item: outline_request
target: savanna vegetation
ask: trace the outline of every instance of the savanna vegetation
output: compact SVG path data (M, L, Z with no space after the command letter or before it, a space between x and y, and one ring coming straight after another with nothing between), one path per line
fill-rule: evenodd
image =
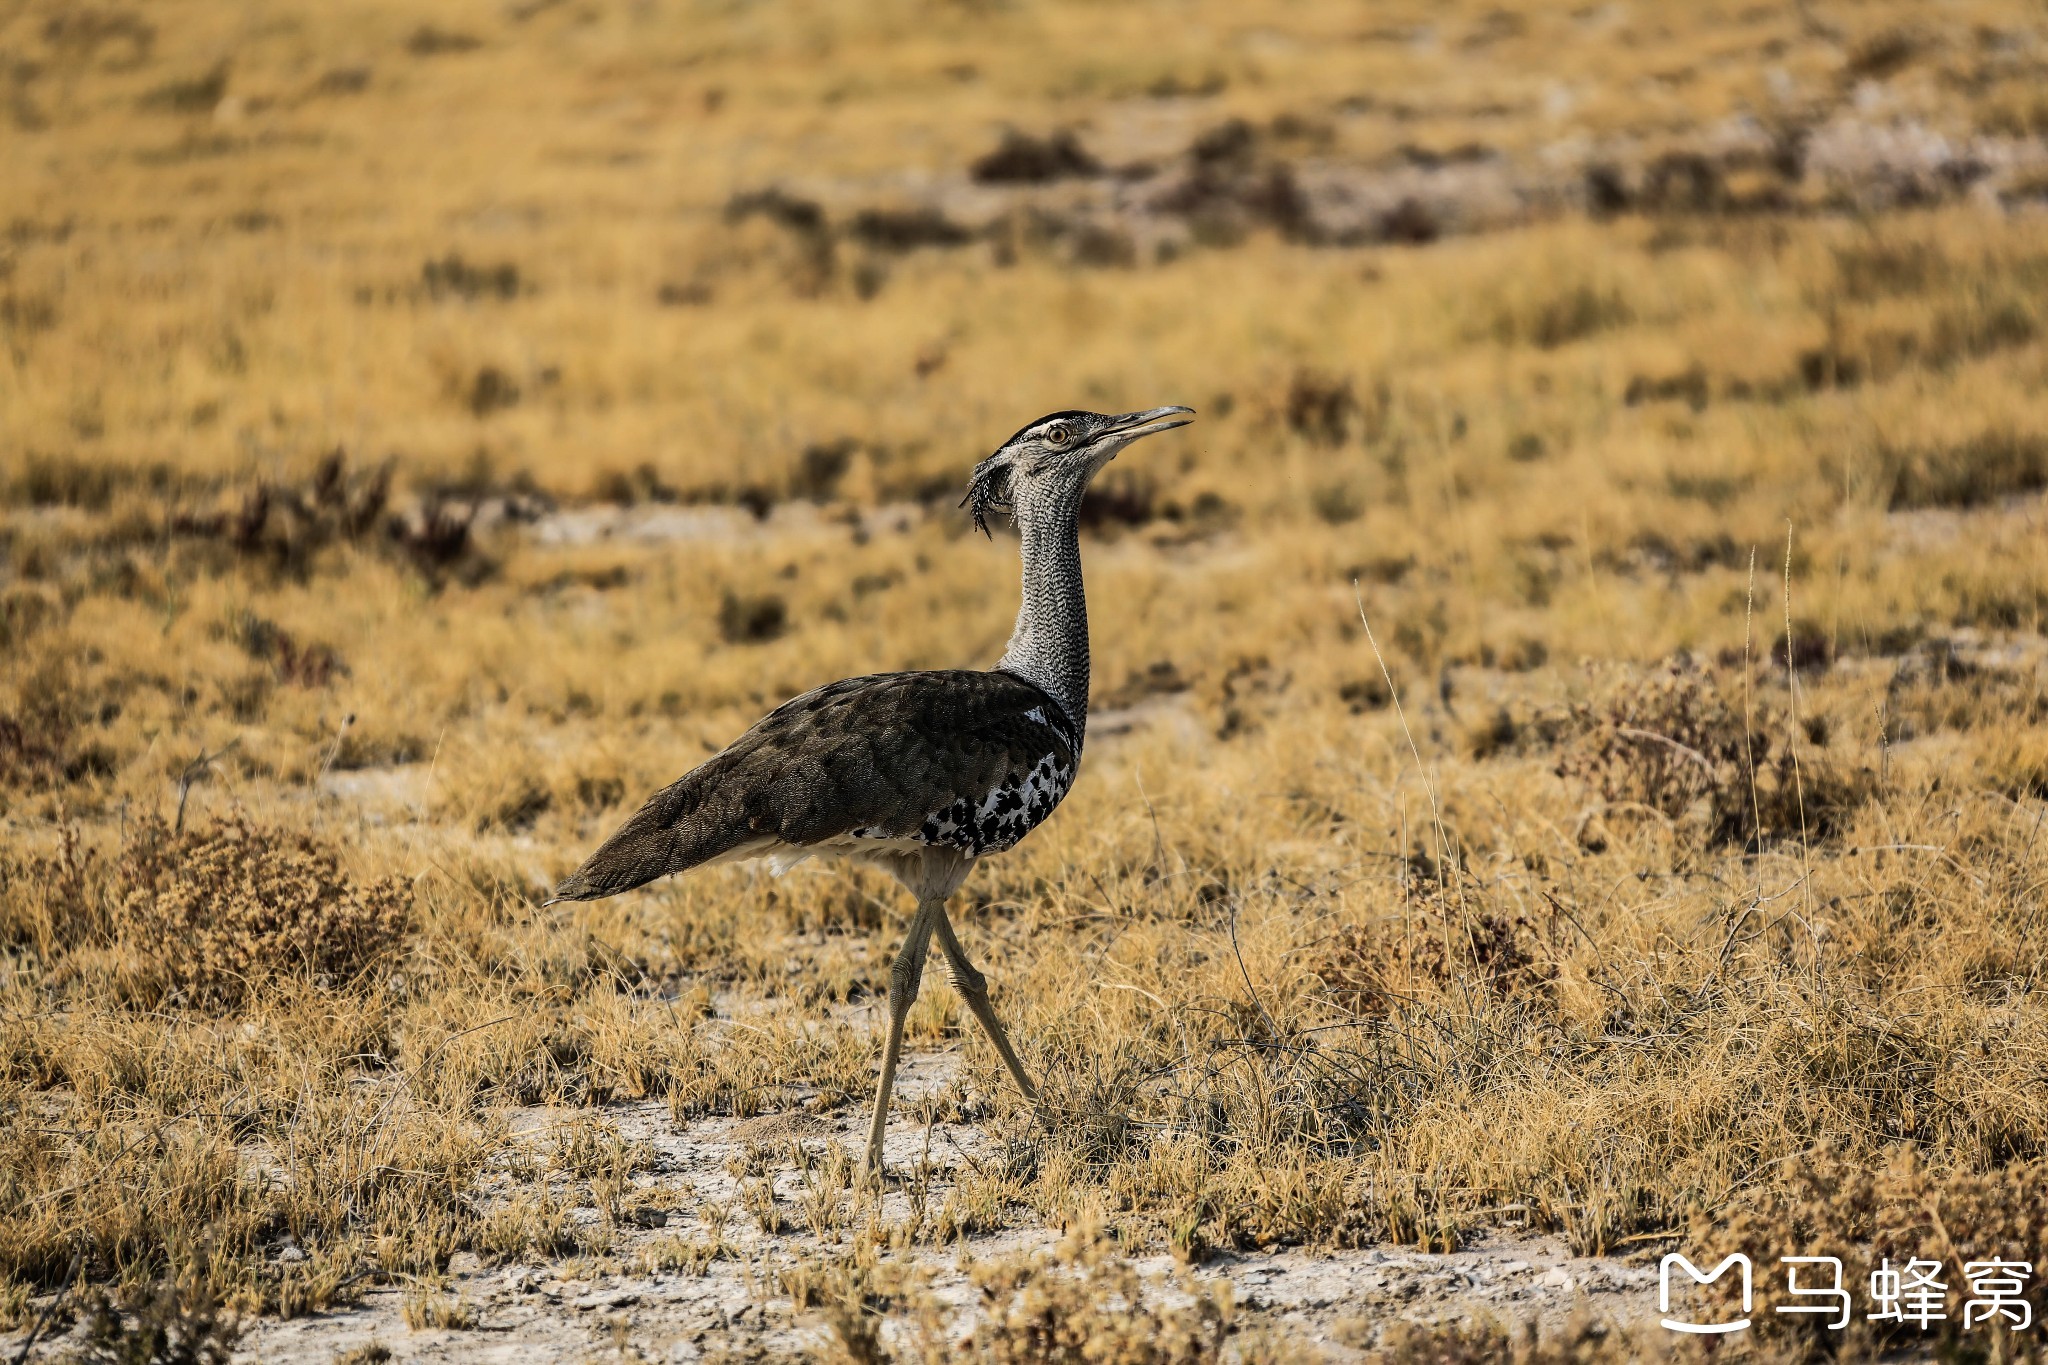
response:
M908 1213L860 1194L834 1142L762 1145L736 1175L753 1204L634 1245L642 1269L703 1269L730 1214L809 1230L756 1271L854 1358L966 1349L918 1285L915 1252L1026 1225L1069 1231L1058 1251L978 1268L981 1358L1193 1360L1290 1349L1205 1290L1130 1327L1128 1252L1457 1244L1498 1226L1560 1231L1579 1254L1750 1246L1758 1255L2042 1257L2048 772L2048 250L2040 228L2048 29L2018 4L1633 5L797 4L78 5L27 0L0 11L0 1305L13 1332L79 1316L78 1350L222 1352L235 1315L298 1315L401 1283L413 1326L474 1325L440 1277L458 1252L501 1263L616 1257L661 1177L606 1118L618 1101L660 1099L674 1121L859 1110L877 1062L871 1019L908 906L878 873L718 869L612 901L541 908L546 889L634 804L799 689L880 668L986 665L1010 630L1016 562L954 506L974 459L1042 411L1191 403L1197 425L1132 450L1093 493L1086 548L1098 670L1087 766L1057 819L969 882L962 928L1047 1099L1032 1114L943 984L928 984L911 1039L965 1058L933 1109L986 1127L994 1149ZM1329 166L1524 176L1510 214L1411 196L1349 236L1314 208ZM1586 1324L1541 1343L1475 1324L1372 1339L1390 1359L1583 1359L1664 1349ZM1762 1312L1757 1355L1880 1352L1882 1334L1802 1335ZM559 1119L545 1144L517 1140L508 1115L542 1106ZM2008 1358L2034 1338L1975 1335Z

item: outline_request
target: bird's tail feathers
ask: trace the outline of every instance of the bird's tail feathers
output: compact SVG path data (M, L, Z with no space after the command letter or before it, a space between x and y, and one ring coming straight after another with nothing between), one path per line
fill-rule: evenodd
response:
M652 798L610 836L581 865L557 886L548 902L596 900L635 889L661 877L686 870L726 856L748 839L749 830L726 812L721 819L698 803L678 800L680 783Z

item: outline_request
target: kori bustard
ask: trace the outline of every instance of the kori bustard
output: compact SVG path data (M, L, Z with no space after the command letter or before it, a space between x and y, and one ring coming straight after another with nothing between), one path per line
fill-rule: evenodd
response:
M919 991L929 940L936 935L956 988L1027 1100L1037 1093L989 1003L985 979L967 957L944 907L979 858L1009 849L1047 818L1075 781L1085 735L1091 659L1077 524L1083 495L1092 477L1134 440L1191 422L1192 408L1172 406L1112 416L1081 411L1056 412L1024 427L975 468L964 503L984 533L990 511L1009 510L1021 536L1022 599L1009 645L993 669L880 673L832 683L784 703L722 751L653 796L556 889L555 900L587 900L618 894L663 876L710 864L768 856L782 866L813 854L857 858L885 867L916 898L917 912L888 978L888 1026L866 1155L867 1171L879 1179L886 1118L906 1016Z

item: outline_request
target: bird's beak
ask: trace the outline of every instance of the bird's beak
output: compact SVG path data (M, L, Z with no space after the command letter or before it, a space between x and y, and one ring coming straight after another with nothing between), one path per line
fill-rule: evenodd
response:
M1112 439L1122 444L1141 437L1187 425L1194 419L1194 409L1183 406L1165 406L1148 410L1123 414L1112 419L1109 426L1100 433L1098 439Z

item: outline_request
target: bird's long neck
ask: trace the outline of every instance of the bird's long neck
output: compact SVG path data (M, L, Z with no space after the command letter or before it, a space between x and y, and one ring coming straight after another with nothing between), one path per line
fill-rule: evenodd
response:
M1085 481L1076 481L1071 488L1052 489L1032 506L1017 508L1021 539L1022 599L1013 633L997 668L1028 679L1055 699L1078 735L1085 730L1090 682L1090 644L1080 555L1078 517Z

